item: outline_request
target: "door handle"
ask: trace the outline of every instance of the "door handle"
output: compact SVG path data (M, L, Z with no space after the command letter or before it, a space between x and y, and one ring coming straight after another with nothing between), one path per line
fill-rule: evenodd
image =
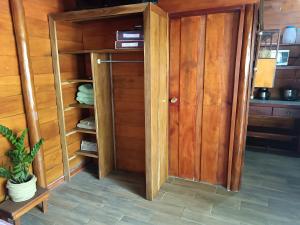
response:
M174 104L178 102L178 98L174 97L170 99L170 103Z

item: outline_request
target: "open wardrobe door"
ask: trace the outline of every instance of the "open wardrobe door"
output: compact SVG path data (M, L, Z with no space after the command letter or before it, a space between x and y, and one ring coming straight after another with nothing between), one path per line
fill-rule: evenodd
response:
M152 200L158 193L162 185L166 180L168 176L168 94L168 64L169 66L168 51L169 42L168 31L168 15L158 7L152 4L150 4L144 12L145 42L145 126L146 150L145 154L146 160L146 196L148 200Z

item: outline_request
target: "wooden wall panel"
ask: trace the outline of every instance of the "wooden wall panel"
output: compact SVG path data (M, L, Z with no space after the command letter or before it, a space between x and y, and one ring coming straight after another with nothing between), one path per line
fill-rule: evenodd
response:
M112 64L113 87L115 114L116 157L116 168L122 170L142 173L145 172L145 132L144 99L144 67L143 63L119 63L117 64ZM114 48L114 42L116 38L116 30L132 29L135 25L142 25L143 21L141 15L139 16L134 16L121 20L109 19L102 21L96 21L92 23L84 24L83 33L83 37L84 49L93 49ZM113 59L118 60L143 60L143 54L142 52L138 54L134 53L113 55Z
M103 48L101 49L110 48L114 48L115 46L114 42L116 38L116 32L118 29L121 30L131 29L135 26L139 25L143 25L143 22L141 14L140 16L135 16L127 17L122 20L118 19L109 19L100 21L90 22L84 26L84 34L83 38L84 48L87 49L98 49ZM97 27L97 29L94 28ZM102 31L105 30L105 32Z
M0 3L0 42L1 44L0 51L0 102L1 106L0 111L0 124L7 126L15 132L19 133L26 128L26 123L24 111L23 101L21 93L21 87L19 73L17 56L15 44L15 40L12 27L12 20L9 8L9 0L2 0ZM0 147L1 165L9 165L10 163L9 159L4 154L11 148L10 144L4 137L0 136ZM4 199L6 190L5 186L6 180L0 177L0 202ZM26 140L26 146L28 146L28 140Z
M124 63L122 64L113 64L112 68L114 87L114 102L116 110L115 111L116 139L116 155L117 169L128 171L141 172L145 172L145 127L144 104L144 78L143 63ZM137 54L115 55L113 59L122 59L143 60L143 53ZM124 107L127 103L128 105Z
M30 46L30 53L34 71L35 87L38 103L38 110L40 118L40 124L42 136L45 140L44 149L46 161L45 160L46 167L47 183L49 184L58 179L63 175L59 134L58 131L56 104L54 97L55 92L50 47L48 23L48 14L50 13L63 11L65 6L64 1L58 0L47 1L41 0L23 0L25 10ZM20 133L26 126L20 80L18 66L18 62L11 15L9 5L9 0L0 0L0 41L1 45L0 52L0 102L2 106L0 112L0 123L10 127L16 132ZM82 47L82 38L79 31L75 33L73 28L65 29L65 34L63 40L60 40L61 45L66 49L77 49ZM6 151L11 147L5 138L0 137L0 155L4 155ZM0 178L0 202L3 198L5 189L5 180ZM6 157L1 159L2 164L9 163Z
M184 151L179 151L179 176L192 179L196 176L195 172L200 170L199 160L196 156L200 157L199 152L201 146L195 145L198 141L197 126L201 126L197 123L198 105L203 103L198 101L198 97L201 96L203 84L202 84L198 88L198 79L202 79L202 83L203 83L203 69L198 66L204 63L204 59L200 53L200 49L203 48L205 41L204 33L206 17L204 16L195 16L193 17L185 17L181 19L181 33L180 68L180 73L179 90L180 94L179 123L179 147L186 150Z
M224 184L223 177L227 177L227 165L229 150L229 133L231 115L231 111L233 95L234 73L235 63L236 57L235 57L237 45L237 32L239 17L237 13L224 13L208 15L207 19L205 67L204 84L203 119L202 137L201 172L201 180L215 184L219 183Z
M205 14L201 16L187 16L172 18L170 27L171 36L177 38L171 38L170 94L170 98L174 97L178 98L178 102L170 104L170 139L169 160L170 174L185 178L204 181L215 184L226 184L231 120L237 44L238 31L239 25L239 11L226 11L223 13Z
M278 29L278 28L282 29L287 26L289 25L293 25L299 27L300 25L300 1L296 0L295 1L287 0L265 0L264 13L264 21L265 29Z
M170 98L179 98L179 90L180 68L180 47L181 47L180 43L181 23L181 19L179 18L170 20L170 38L170 55L170 62L172 62L172 66L170 68L170 76L169 80L170 90L169 89L170 94ZM169 118L169 174L175 176L179 176L179 116L179 106L178 101L174 104L169 104L169 111L170 109Z
M192 0L188 0L184 1L180 0L159 0L159 1L158 5L163 9L169 13L180 13L200 10L204 10L211 9L228 7L245 5L248 4L254 4L259 2L259 0L219 0L215 1L207 0L196 0L198 1Z
M60 0L47 1L39 0L24 0L24 5L26 17L26 22L29 36L30 52L35 83L36 96L42 136L45 140L44 151L46 171L47 181L48 185L57 180L60 179L63 173L62 156L58 126L57 110L52 62L50 41L48 23L48 13L55 13L64 11L64 2ZM82 47L82 36L77 28L77 38L74 37L76 28L71 25L60 26L60 32L63 33L59 38L61 44L65 50L73 50L72 46L76 46L76 49ZM71 42L75 39L74 43L64 45L64 41Z

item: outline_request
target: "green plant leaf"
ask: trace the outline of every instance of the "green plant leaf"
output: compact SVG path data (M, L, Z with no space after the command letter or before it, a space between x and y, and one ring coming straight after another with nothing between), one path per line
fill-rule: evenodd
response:
M3 167L0 167L0 176L6 178L6 179L10 179L11 178L11 174L9 170Z
M0 125L0 134L7 138L15 148L5 153L10 159L12 163L12 167L8 169L4 168L5 167L0 167L0 176L4 177L10 180L15 183L23 183L28 181L31 177L29 172L29 168L44 141L42 138L39 142L35 144L31 151L28 154L25 147L25 139L28 131L26 128L19 137L15 134L14 134L12 130L4 126Z
M29 161L31 164L34 159L36 155L40 149L43 143L44 143L44 139L40 139L38 143L36 143L32 149L29 154L30 158L30 161Z
M24 145L26 136L28 132L28 131L27 127L22 133L20 137L17 139L18 143L18 146L23 149L24 149Z
M1 125L0 126L0 133L6 138L15 146L16 146L18 142L18 138L17 137L13 132L13 131L5 126Z

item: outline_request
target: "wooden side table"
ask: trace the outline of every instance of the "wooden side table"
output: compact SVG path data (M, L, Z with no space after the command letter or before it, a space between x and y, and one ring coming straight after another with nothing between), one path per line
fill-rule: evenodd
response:
M43 213L47 213L48 208L48 204L49 192L48 190L40 187L38 187L37 190L36 195L31 199L27 201L16 203L10 200L7 200L0 204L0 218L1 218L11 223L12 221L14 225L20 225L21 223L21 216L22 216L29 211L40 204L42 204L42 211Z

